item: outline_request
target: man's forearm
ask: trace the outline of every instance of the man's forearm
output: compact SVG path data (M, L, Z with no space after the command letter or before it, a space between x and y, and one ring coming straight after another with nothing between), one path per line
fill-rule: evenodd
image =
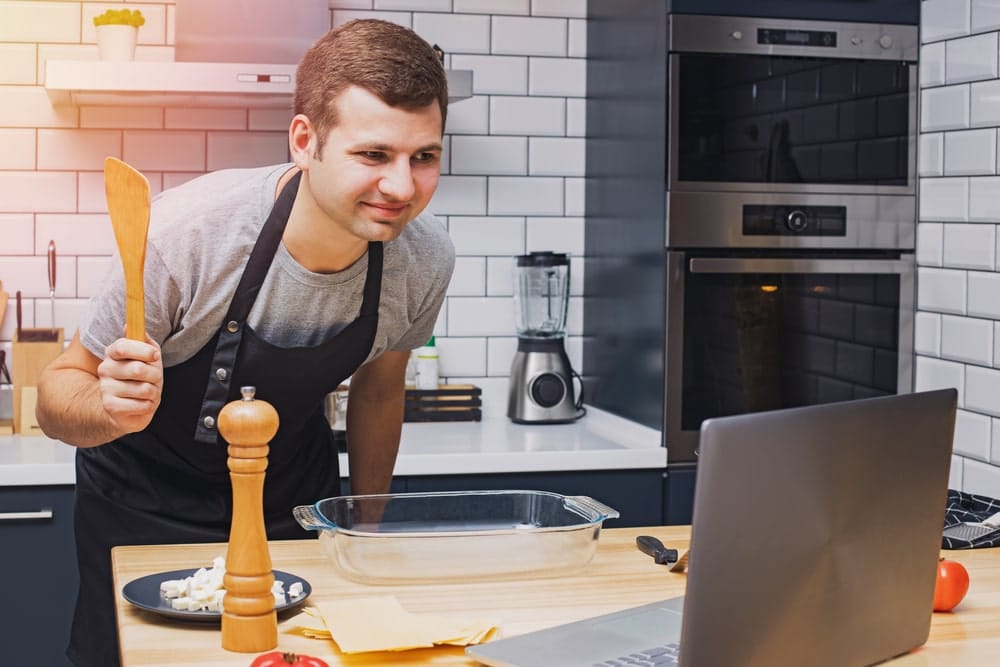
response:
M103 407L98 380L91 374L83 370L65 368L43 373L39 382L39 397L36 409L36 416L43 431L47 436L78 447L92 447L110 442L125 433L112 421Z
M349 403L347 433L349 469L352 494L372 494L388 492L398 451L403 415L404 395L401 390L397 398L377 402L359 401Z

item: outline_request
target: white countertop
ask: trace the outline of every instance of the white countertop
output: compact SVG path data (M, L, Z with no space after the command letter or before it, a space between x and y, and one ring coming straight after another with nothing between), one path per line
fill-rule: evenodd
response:
M0 435L0 486L48 485L75 484L75 473L74 462L75 448L59 441L40 436Z
M665 468L667 460L667 449L660 446L660 431L646 427L595 408L588 406L588 414L575 423L559 425L517 425L501 415L485 416L481 422L404 423L400 449L394 475L486 474L490 473ZM75 484L74 447L42 436L0 436L0 486ZM347 476L346 454L341 454L341 474Z

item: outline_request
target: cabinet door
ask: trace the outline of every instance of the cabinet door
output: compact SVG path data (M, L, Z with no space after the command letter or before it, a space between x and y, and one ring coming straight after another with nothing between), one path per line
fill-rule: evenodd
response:
M531 490L555 492L565 495L582 495L589 496L620 512L620 519L605 521L605 527L660 525L662 521L662 507L663 470L625 470L621 471L583 471L528 473L509 473L486 475L411 476L406 478L406 492L479 490Z
M0 645L4 651L3 664L57 667L71 665L64 654L67 645L78 583L72 516L74 490L72 486L46 487L2 487L0 493L0 570L3 574L3 585L4 621L0 626Z
M664 496L664 523L668 525L686 525L692 522L695 483L696 479L696 464L670 464L666 472Z

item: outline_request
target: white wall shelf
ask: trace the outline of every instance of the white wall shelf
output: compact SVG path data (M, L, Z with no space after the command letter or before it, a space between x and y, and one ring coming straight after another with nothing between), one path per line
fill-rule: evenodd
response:
M294 89L295 65L187 62L133 61L129 62L50 60L46 63L45 86L53 105L136 106L171 106L289 108ZM472 97L472 70L448 70L449 101L453 102Z

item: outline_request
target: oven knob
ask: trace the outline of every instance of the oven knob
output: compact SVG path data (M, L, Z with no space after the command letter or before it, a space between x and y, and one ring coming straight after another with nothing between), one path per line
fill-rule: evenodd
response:
M741 31L737 30L738 31L733 31L730 35L732 39L737 40L741 40L743 35Z
M808 221L806 214L800 210L792 210L787 216L786 221L786 225L789 230L796 233L804 231L807 227Z
M880 46L884 49L888 49L892 47L894 43L892 36L885 34L879 38L879 42Z
M856 46L860 44L861 42L861 38L856 35L853 35L850 39L851 44Z

